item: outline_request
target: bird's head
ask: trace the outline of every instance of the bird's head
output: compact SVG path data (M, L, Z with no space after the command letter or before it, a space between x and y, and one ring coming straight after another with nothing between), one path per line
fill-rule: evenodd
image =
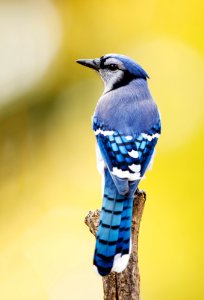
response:
M81 59L77 60L77 63L93 69L97 71L100 75L105 85L105 91L103 92L108 92L112 90L123 86L128 84L132 80L141 78L145 80L148 78L148 75L143 68L139 65L133 60L126 56L118 54L108 54L100 58L92 59Z

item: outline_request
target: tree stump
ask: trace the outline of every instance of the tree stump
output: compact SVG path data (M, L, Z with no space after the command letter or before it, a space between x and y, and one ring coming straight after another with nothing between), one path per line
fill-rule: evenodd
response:
M132 251L128 265L126 269L121 273L111 272L109 275L102 277L103 283L104 296L104 300L140 300L140 278L138 264L138 238L141 219L146 199L146 195L144 191L137 190L135 195L133 208L132 227ZM100 215L100 210L93 211L95 212L90 211L85 219L85 223L89 228L90 231L95 237L97 232Z

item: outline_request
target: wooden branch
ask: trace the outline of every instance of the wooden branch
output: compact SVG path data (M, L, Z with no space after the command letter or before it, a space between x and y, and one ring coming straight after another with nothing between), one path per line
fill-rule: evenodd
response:
M133 212L132 225L132 251L128 265L126 269L121 273L111 272L109 275L102 277L103 282L104 296L104 300L140 300L140 278L138 266L138 238L141 219L146 199L146 195L144 191L137 190L134 200ZM89 212L85 219L85 223L89 228L90 231L95 237L97 232L100 215L100 211L98 210L93 212Z

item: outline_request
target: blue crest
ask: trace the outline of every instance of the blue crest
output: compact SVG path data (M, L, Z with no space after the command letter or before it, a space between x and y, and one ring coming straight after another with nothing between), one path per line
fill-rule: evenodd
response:
M137 77L147 79L145 78L149 78L149 77L145 70L138 64L132 59L124 55L120 54L111 54L106 56L105 57L105 58L110 57L116 58L120 60L124 65L125 67L129 72Z

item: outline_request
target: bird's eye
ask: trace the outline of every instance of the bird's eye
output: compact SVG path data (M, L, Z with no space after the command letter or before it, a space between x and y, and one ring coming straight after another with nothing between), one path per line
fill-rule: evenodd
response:
M117 65L115 64L110 64L108 67L109 70L114 71L118 69Z

